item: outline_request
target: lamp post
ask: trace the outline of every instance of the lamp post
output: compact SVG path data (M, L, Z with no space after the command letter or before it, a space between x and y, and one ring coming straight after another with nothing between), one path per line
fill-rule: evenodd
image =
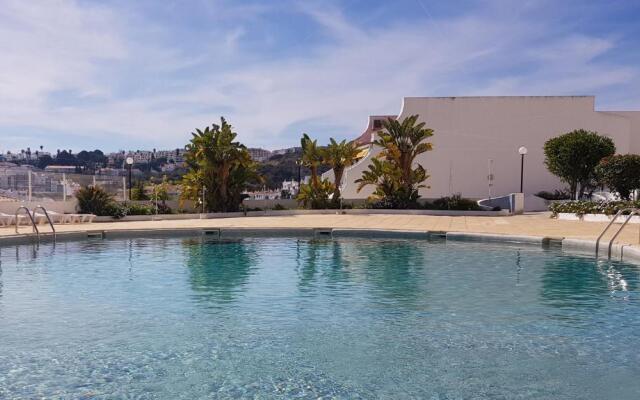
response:
M129 201L131 201L132 181L132 166L134 162L133 158L131 157L127 157L125 161L128 169L129 180L128 185L128 197Z
M524 158L528 151L526 147L522 146L518 149L518 152L521 156L521 164L520 185L520 193L523 193L523 188L524 168Z

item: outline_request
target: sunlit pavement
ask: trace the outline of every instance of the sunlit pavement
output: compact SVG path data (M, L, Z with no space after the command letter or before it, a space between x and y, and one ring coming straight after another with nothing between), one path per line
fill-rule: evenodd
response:
M57 232L104 230L138 230L234 227L239 228L337 228L378 229L483 233L510 235L525 235L556 238L595 239L607 224L598 222L568 221L552 219L548 213L536 213L509 217L443 216L374 214L368 215L342 215L338 214L249 217L158 221L124 221L103 223L56 225ZM639 245L639 225L633 224L626 227L617 240L617 243ZM0 228L0 236L15 235L15 228ZM21 234L30 234L31 228L23 225L20 229ZM47 226L41 225L41 232L50 231Z

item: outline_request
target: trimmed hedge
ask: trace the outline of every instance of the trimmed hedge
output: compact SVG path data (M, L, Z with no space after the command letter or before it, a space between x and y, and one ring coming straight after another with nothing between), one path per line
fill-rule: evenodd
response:
M600 214L611 215L615 214L622 209L629 208L640 208L640 201L572 201L568 202L555 202L550 205L548 209L552 212L552 216L556 217L560 213L573 213L579 216L587 214Z

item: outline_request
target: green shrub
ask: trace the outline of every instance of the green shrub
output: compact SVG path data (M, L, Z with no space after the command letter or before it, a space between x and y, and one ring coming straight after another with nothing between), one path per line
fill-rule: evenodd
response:
M141 201L150 200L149 196L147 195L143 181L137 181L135 183L131 189L130 198L135 201Z
M568 191L564 190L555 190L552 194L552 192L545 191L541 191L535 194L537 196L546 200L567 200L571 199L571 195Z
M110 216L114 212L114 208L117 204L111 195L102 188L95 186L83 186L76 192L75 196L78 202L78 210L80 213L93 214L100 216Z
M315 186L312 184L301 184L299 192L296 197L296 199L304 208L317 209L324 209L331 208L332 205L329 196L334 192L335 188L333 184L327 179L319 180Z
M287 208L283 206L279 203L277 203L273 208L273 210L279 210L277 211L283 210L287 210Z
M131 203L124 206L126 211L126 215L151 215L155 214L155 209L153 205L141 204Z
M483 209L478 205L476 201L464 198L459 194L453 194L455 195L442 197L433 201L430 205L425 203L425 208L431 206L430 210L431 209L440 210L448 210L471 211L479 211Z
M125 217L127 214L128 209L124 206L121 204L114 201L114 202L110 204L107 211L106 216L110 216L114 218L119 219Z
M400 209L397 207L397 203L393 198L389 197L382 197L384 198L368 199L363 208L372 209Z
M556 217L560 213L572 213L579 216L587 214L600 214L611 215L615 214L622 209L629 208L640 208L640 201L571 201L569 202L555 202L550 205L548 209L552 212L552 216Z
M600 181L611 189L619 193L621 198L626 199L630 199L631 192L640 188L640 155L630 154L624 155L615 155L602 159L596 168L596 172Z
M612 139L594 132L579 129L548 140L544 145L545 165L550 172L569 184L569 188L572 198L578 190L580 194L586 189L591 186L596 177L595 168L602 159L615 154L615 146Z

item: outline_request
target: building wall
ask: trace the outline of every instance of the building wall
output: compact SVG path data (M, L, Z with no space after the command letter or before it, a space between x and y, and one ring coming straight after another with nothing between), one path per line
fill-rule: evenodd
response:
M613 111L609 112L603 112L603 113L615 115L623 117L629 120L631 133L630 138L630 148L629 153L640 154L640 111Z
M488 169L489 159L493 159L493 181L492 195L497 196L519 191L520 179L520 156L517 149L521 146L526 146L524 193L535 193L542 190L552 191L566 187L544 167L543 145L546 140L564 133L580 128L595 131L614 139L618 153L640 152L640 112L599 112L594 110L594 96L541 97L461 97L439 98L405 98L399 119L415 114L420 116L419 120L435 131L431 139L434 149L420 156L418 160L427 170L431 177L427 182L430 188L421 189L421 197L434 198L455 193L472 198L483 198L488 196ZM370 195L374 188L368 188L357 194L353 180L359 178L379 149L373 148L368 157L348 172L349 185L343 191L345 198L361 198Z

